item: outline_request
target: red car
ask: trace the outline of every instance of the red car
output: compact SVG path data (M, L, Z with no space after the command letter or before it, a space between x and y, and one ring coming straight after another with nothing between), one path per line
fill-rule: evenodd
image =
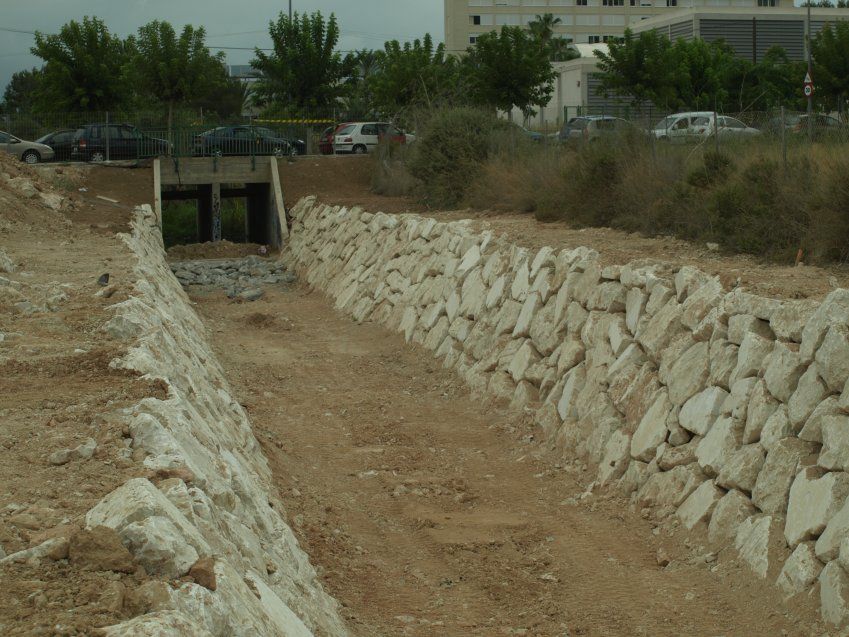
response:
M327 127L322 133L319 139L318 145L319 151L322 155L330 155L334 153L334 149L333 146L336 132L346 125L345 123Z

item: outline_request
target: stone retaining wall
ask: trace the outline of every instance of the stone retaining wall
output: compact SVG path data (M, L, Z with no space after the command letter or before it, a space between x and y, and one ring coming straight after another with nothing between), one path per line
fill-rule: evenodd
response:
M767 299L740 290L725 291L718 280L695 269L644 262L602 267L598 253L585 247L558 251L545 247L535 253L470 229L464 222L441 223L414 215L397 216L326 206L306 197L291 212L294 222L289 256L308 283L325 291L356 321L379 321L432 351L466 380L474 391L532 410L542 431L570 459L584 459L598 466L596 485L619 490L660 518L675 515L687 530L702 526L715 548L733 547L756 575L774 580L785 596L818 593L824 618L837 625L849 619L849 361L849 290L835 290L823 302Z
M103 327L108 334L132 344L126 356L111 365L163 380L168 389L167 400L149 398L118 414L132 440L133 457L143 462L147 474L154 479L134 478L107 496L86 515L89 529L102 525L115 529L134 557L152 575L161 577L143 584L142 596L150 613L104 630L108 636L145 635L335 636L347 635L334 600L324 593L309 562L286 523L282 504L272 491L270 471L244 410L235 400L205 336L205 327L190 307L188 299L165 260L162 240L149 207L138 208L131 235L123 237L137 258L135 291L130 299L114 306L114 317ZM179 579L191 571L193 582Z

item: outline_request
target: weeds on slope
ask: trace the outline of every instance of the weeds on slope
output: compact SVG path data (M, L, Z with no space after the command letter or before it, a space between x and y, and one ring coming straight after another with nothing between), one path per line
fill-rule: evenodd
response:
M671 235L692 241L716 243L727 252L752 254L771 261L792 263L800 248L807 262L818 263L849 261L849 150L842 144L816 144L791 148L785 162L780 145L769 139L725 140L718 150L710 141L699 145L669 145L636 133L567 147L548 140L533 142L518 129L483 112L449 112L433 117L413 146L379 152L374 175L375 190L382 193L412 195L428 205L532 213L540 222L564 221L575 227L604 226L647 235Z

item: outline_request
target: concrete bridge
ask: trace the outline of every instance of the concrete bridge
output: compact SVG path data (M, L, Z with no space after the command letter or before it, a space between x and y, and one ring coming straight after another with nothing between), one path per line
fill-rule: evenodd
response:
M288 233L284 200L276 158L272 156L254 156L256 157L163 158L154 160L153 167L154 171L155 209L160 225L162 220L162 201L197 200L197 225L199 242L221 241L221 198L243 197L247 200L246 235L248 242L263 244L279 249L284 243Z

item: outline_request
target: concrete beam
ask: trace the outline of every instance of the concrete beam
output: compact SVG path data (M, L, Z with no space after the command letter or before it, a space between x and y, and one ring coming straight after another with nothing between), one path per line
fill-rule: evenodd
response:
M259 156L254 158L248 157L234 157L212 158L201 157L193 158L172 158L160 162L161 185L194 185L216 183L239 183L266 182L270 181L269 166L271 162L276 162L275 157Z

